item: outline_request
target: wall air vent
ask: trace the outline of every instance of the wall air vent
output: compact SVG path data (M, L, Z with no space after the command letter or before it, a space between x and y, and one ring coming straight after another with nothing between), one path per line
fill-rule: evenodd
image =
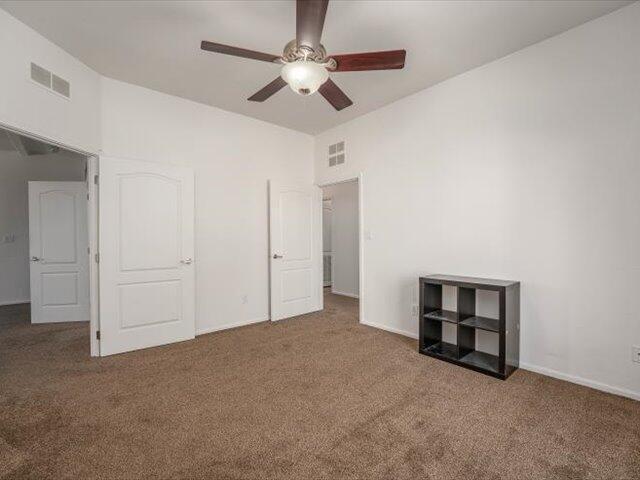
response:
M55 92L68 98L70 97L70 86L69 82L54 74L52 76L52 88Z
M47 88L51 88L51 72L31 62L31 79L37 83Z
M50 91L66 98L70 98L70 83L66 80L52 73L46 69L34 63L31 63L30 68L30 77L32 81L46 88Z
M346 142L342 141L335 144L329 145L329 166L332 167L341 164L345 163L345 143Z

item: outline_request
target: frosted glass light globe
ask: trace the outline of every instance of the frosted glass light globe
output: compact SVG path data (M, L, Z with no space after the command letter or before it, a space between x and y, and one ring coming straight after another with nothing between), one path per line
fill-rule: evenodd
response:
M293 91L301 95L310 95L316 92L322 84L326 82L329 76L327 69L324 66L312 61L301 60L284 64L280 75L287 83Z

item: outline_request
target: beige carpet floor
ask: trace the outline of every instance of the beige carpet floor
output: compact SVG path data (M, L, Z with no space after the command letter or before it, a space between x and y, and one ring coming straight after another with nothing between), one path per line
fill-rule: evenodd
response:
M414 340L357 324L357 301L329 294L325 311L275 323L263 323L199 337L194 341L99 359L89 359L87 324L30 325L26 306L0 308L0 478L5 479L404 479L640 479L640 403L520 370L504 382L417 354Z

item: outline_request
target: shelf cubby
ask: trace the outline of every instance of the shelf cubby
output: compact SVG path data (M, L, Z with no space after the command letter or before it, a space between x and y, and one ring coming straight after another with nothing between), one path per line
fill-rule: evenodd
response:
M458 323L462 326L494 332L499 332L499 320L480 316L472 316Z
M519 367L519 334L520 282L444 275L432 275L419 278L420 302L419 310L422 314L419 320L419 352L423 354L499 378L505 379ZM493 291L496 295L498 318L476 315L476 293L481 290ZM452 306L443 309L443 286L455 287L457 293L456 310L451 310ZM497 340L496 355L478 348L478 339L481 334ZM449 325L448 329L455 329L455 338L443 338L443 324Z
M454 311L439 309L441 310L435 310L431 312L425 314L425 318L432 320L443 321L453 323L458 323L459 321L458 313Z
M467 365L474 366L493 373L498 374L499 372L499 357L494 355L479 351L475 350L469 353L460 359L460 363L461 362Z
M424 351L432 354L452 359L458 359L458 349L457 345L448 343L443 341L441 341L432 344L424 349Z

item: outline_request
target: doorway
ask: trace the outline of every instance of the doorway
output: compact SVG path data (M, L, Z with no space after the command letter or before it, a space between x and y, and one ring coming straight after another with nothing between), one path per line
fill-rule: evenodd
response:
M349 309L359 316L360 288L360 227L359 182L357 178L351 180L322 186L323 210L323 236L322 240L323 262L323 293L325 309L329 308L338 309Z
M285 182L275 179L269 180L269 225L270 321L277 321L305 314L334 308L337 303L349 303L354 315L348 314L357 322L364 323L362 303L363 282L362 209L362 191L363 175L361 174L321 185L302 182ZM323 209L326 223L330 222L330 235L323 235ZM325 300L329 300L329 305L325 305Z
M89 232L94 215L90 207L88 174L95 165L93 158L20 132L0 128L0 316L5 324L28 328L34 324L80 322L92 321L91 296L91 276L94 269L91 265ZM91 342L92 355L96 346Z
M0 304L0 329L6 326L24 329L17 334L26 338L33 335L32 323L54 323L49 330L76 328L79 336L89 332L90 356L103 356L191 339L195 337L194 173L191 168L141 161L95 156L31 134L0 125ZM22 280L4 267L13 262Z

